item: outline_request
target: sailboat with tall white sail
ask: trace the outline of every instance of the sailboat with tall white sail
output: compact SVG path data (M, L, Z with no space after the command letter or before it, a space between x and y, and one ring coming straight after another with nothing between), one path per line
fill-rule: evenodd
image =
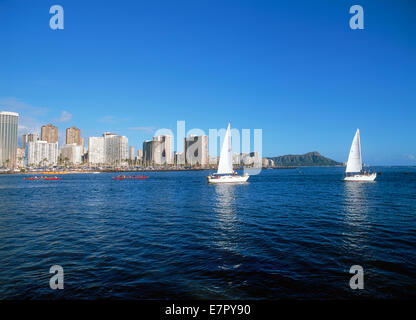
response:
M346 168L346 177L343 179L346 181L375 181L377 174L375 173L371 173L368 171L363 171L362 160L361 146L360 137L360 132L358 128L353 140L350 151Z
M249 174L239 175L233 170L232 159L232 152L231 137L230 124L229 122L227 129L223 142L221 150L219 163L218 168L216 173L207 177L209 183L240 183L245 182L249 179Z

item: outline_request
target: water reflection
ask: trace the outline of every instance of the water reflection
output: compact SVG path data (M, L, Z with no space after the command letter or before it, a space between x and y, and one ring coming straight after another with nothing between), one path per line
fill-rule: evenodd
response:
M368 188L370 184L363 182L344 182L344 211L345 215L344 220L346 227L344 233L344 246L346 246L348 250L364 249L367 239L369 231L368 212L369 207Z
M236 199L236 185L228 184L214 185L215 191L215 198L214 196L215 205L212 207L217 214L217 225L220 230L219 237L218 241L216 241L216 245L223 249L228 250L234 250L238 244L236 240L238 237L237 222Z
M351 224L355 225L365 221L368 210L368 196L367 191L368 183L362 182L344 182L344 194L345 202L344 200L346 215L346 221Z
M235 207L235 187L237 186L230 184L216 184L215 186L214 184L215 192L215 196L216 204L217 204L214 208L215 211L221 214L230 215L228 214L232 213Z

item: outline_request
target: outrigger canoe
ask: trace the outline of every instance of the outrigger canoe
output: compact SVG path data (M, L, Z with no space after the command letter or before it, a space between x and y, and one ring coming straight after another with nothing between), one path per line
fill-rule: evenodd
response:
M60 180L63 178L53 177L45 177L41 178L37 177L25 177L24 180Z

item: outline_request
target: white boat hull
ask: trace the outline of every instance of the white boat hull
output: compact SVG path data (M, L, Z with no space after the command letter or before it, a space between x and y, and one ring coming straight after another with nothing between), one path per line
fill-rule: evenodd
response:
M367 181L373 181L375 180L377 175L376 173L371 173L373 174L366 175L362 174L358 174L349 176L346 176L344 179L344 181L362 181L360 182Z
M223 183L242 183L246 182L249 178L249 175L242 175L244 176L238 175L231 175L217 176L213 175L215 176L209 176L207 177L208 181L208 183L218 183L216 184Z

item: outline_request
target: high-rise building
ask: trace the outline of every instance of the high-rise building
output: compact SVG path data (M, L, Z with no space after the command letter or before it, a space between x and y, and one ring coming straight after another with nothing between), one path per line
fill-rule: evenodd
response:
M14 112L1 111L0 114L0 166L4 166L10 168L14 168L16 165L16 156L18 140L18 120L19 114Z
M41 140L50 143L54 143L58 142L58 128L54 126L51 124L46 124L48 125L43 125L41 128Z
M232 164L235 165L241 165L242 160L243 158L241 153L233 153L232 156Z
M137 151L137 160L140 162L142 162L143 158L143 151L139 149Z
M150 140L146 140L143 142L142 153L143 151L142 162L145 165L150 165L152 162L152 155L151 157L152 151L152 141Z
M174 163L173 152L173 137L169 135L164 135L158 136L153 137L153 140L148 140L143 143L143 163L147 165L161 165L172 164Z
M26 145L26 150L25 152L26 156L25 161L26 165L31 166L45 166L56 165L58 160L58 142L52 143L48 143L47 141L37 140L39 141L29 142Z
M163 135L161 136L157 136L153 137L153 141L157 143L154 144L153 152L154 160L156 164L163 164L161 165L168 164L172 164L174 163L173 154L173 137L169 135Z
M26 149L26 144L27 142L31 142L38 141L39 139L39 135L36 133L25 133L27 134L23 134L22 139L22 148L25 149Z
M208 166L208 136L201 136L191 135L185 138L185 159L186 163L192 166L193 165Z
M103 133L104 145L104 162L109 165L124 165L129 156L128 143L128 138L124 136L118 136L115 134L108 132Z
M88 163L90 166L97 165L103 165L105 162L105 150L104 137L89 137L88 140Z
M67 145L75 143L75 144L84 146L83 145L83 140L81 136L81 130L73 126L71 127L66 129L66 143Z
M104 138L113 137L111 136L116 136L116 134L109 132L104 132L103 135Z
M129 149L129 160L134 161L135 159L135 148L132 146L130 146Z
M77 143L73 143L71 144L67 144L61 147L61 160L74 165L80 164L82 163L83 147L80 145L75 144Z
M244 166L249 167L261 168L262 164L262 159L259 154L258 152L251 152L249 153L242 153L240 156L240 164Z

